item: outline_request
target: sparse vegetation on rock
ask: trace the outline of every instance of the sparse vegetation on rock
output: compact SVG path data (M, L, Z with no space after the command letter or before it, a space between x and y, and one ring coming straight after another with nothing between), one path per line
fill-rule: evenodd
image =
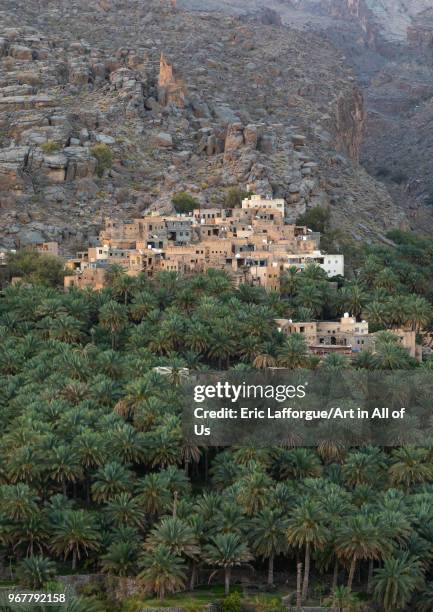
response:
M172 202L177 213L189 213L196 209L201 207L197 199L185 192L181 192L173 196Z
M42 151L47 154L50 154L58 152L61 148L59 144L53 141L46 141L48 142L42 144L41 147Z
M243 199L249 197L249 192L239 187L231 187L225 192L224 197L223 204L224 208L233 208L240 207Z
M96 170L99 177L103 176L105 171L111 169L113 162L113 154L109 146L103 143L94 145L91 149L91 153L97 160L97 166Z

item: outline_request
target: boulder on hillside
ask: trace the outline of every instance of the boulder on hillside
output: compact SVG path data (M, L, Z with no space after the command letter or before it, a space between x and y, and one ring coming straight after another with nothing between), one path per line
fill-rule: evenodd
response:
M161 148L172 148L173 146L173 141L172 137L169 133L163 132L159 132L159 133L152 136L151 141L151 142L154 147Z

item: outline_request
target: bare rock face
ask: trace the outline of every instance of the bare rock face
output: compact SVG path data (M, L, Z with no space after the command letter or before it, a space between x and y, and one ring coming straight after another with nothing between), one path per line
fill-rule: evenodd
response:
M253 124L248 124L243 131L243 135L244 141L246 146L250 147L252 149L256 149L258 144L259 134L259 130L257 126Z
M339 96L336 108L334 130L337 135L336 139L337 149L347 154L353 161L358 162L360 157L360 152L363 139L366 116L365 114L363 96L361 90L355 86L349 94Z
M36 0L6 0L0 27L0 245L11 247L33 236L62 240L66 250L75 239L95 235L104 216L134 217L149 209L171 211L173 194L183 190L194 195L204 207L221 204L230 186L286 199L292 221L309 207L320 205L331 206L336 224L358 239L374 237L399 224L403 215L384 188L357 166L364 121L362 99L340 53L320 35L282 26L275 14L264 11L245 20L218 12L205 13L209 0L198 3L199 13L184 11L185 1L180 0L175 11L169 0L63 0L42 3ZM250 9L251 2L231 0L229 9L242 3Z
M163 132L159 132L159 133L153 136L151 141L153 146L159 148L172 148L173 144L173 140L171 135L167 133Z
M373 0L316 0L290 0L292 6L312 11L314 13L344 19L351 19L359 25L363 33L364 42L371 47L384 49L387 43L403 42L406 38L407 29L411 24L412 20L421 12L431 7L431 0Z
M416 15L411 25L408 26L407 31L407 37L408 41L411 46L420 47L430 52L433 47L433 8L429 8Z
M172 65L168 61L164 54L161 54L160 61L160 67L158 83L158 100L163 105L171 104L180 108L184 108L186 89L183 80L176 73Z
M247 15L242 17L243 19L254 20L263 25L281 26L282 22L281 15L275 10L271 8L267 7L262 7L261 9L255 12L251 13L247 13Z
M27 147L9 147L11 148L0 150L0 189L3 194L4 199L14 191L23 189L23 181L21 177L21 172L28 160L29 150Z
M225 141L225 145L224 149L226 154L239 149L245 144L244 135L244 131L243 127L241 123L234 123L228 126L227 135Z

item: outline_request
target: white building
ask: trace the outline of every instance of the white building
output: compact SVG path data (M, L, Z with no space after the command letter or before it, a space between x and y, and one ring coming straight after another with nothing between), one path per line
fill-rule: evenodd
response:
M270 199L264 198L259 195L251 195L251 198L246 198L242 200L242 209L257 209L276 210L280 212L284 219L286 216L286 203L284 199Z
M308 265L315 264L324 270L329 277L331 277L339 275L344 276L344 255L340 254L324 254L319 251L314 251L313 253L291 254L286 254L285 257L284 267L287 269L294 266L303 271Z

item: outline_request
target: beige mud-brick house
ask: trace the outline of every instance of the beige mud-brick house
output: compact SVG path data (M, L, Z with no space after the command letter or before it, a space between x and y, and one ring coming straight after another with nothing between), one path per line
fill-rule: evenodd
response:
M127 274L137 275L141 272L152 278L159 270L167 270L181 274L192 274L212 268L225 270L237 284L246 283L262 286L270 291L280 287L280 277L284 270L294 265L301 271L309 264L316 263L330 276L344 273L344 258L340 255L325 255L319 251L320 234L311 232L307 227L286 223L284 219L284 200L269 200L255 195L242 201L242 208L228 209L216 208L195 210L192 215L164 215L152 212L132 221L121 221L111 218L105 219L105 226L99 235L99 244L88 249L67 262L67 268L80 274L88 267L106 267L114 263L122 266Z
M56 256L60 255L59 254L59 246L57 242L53 241L54 242L48 242L38 243L34 245L35 250L39 252L40 253L44 253Z
M196 223L215 223L219 220L224 220L227 214L225 209L217 208L211 208L209 209L194 209L193 213L193 217Z
M355 317L352 317L346 312L339 322L317 322L317 345L344 346L351 347L353 352L359 352L367 349L371 347L371 336L369 336L369 329L367 321L358 322Z
M276 319L275 322L277 326L277 329L286 335L290 335L295 333L303 335L305 339L306 344L309 346L313 345L317 343L317 322L294 322L289 319Z
M102 268L86 268L83 272L76 274L64 277L64 289L69 289L75 287L80 289L91 288L95 290L103 289L105 285L105 277L106 271Z
M287 217L286 216L286 203L283 198L277 199L267 199L259 195L252 195L251 197L243 199L241 205L243 209L260 209L275 210L279 211L283 218Z
M277 329L287 335L297 333L303 335L311 353L318 355L324 355L335 352L349 355L353 355L366 350L374 352L376 348L377 333L369 333L368 321L358 322L355 317L351 317L347 312L339 321L294 322L286 319L276 319ZM399 342L415 360L422 361L422 347L416 343L416 332L411 330L397 329L391 329L390 332L395 335Z
M341 352L345 354L357 353L361 351L370 349L373 345L373 340L372 335L369 335L368 323L365 321L357 322L356 318L352 317L346 312L343 317L338 321L296 322L284 319L277 319L276 322L278 329L287 335L298 333L304 336L307 345L312 353L317 354L325 354L333 352Z

